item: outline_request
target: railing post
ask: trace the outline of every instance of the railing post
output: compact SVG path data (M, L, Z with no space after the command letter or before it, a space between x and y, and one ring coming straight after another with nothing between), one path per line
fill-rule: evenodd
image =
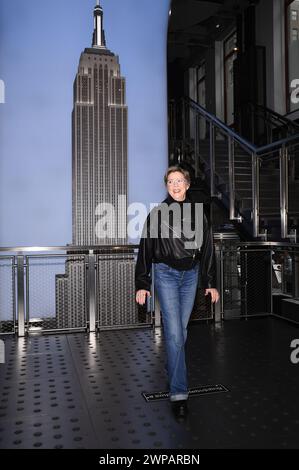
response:
M259 159L256 154L257 153L252 153L252 210L253 232L253 237L255 238L259 236L259 163Z
M195 136L194 155L195 177L198 177L199 175L199 161L200 157L199 155L199 151L200 145L199 147L200 135L200 118L197 112L195 115Z
M288 238L288 189L287 191L288 185L288 149L283 145L279 152L280 166L280 204L281 226L281 235L282 239Z
M210 145L210 185L211 197L215 197L215 128L211 120L210 123L209 141Z
M30 258L28 255L24 257L25 263L25 323L27 326L29 332L30 326L30 260L29 262Z
M88 256L88 267L87 288L88 306L89 328L89 332L95 332L96 328L96 298L95 294L96 270L96 256L92 250L90 250Z
M229 136L228 139L228 149L229 171L229 195L230 207L229 211L231 220L235 220L235 178L234 157L234 142L231 136Z
M23 255L17 255L17 307L18 329L18 337L25 337L25 295L24 278L25 270L24 261L25 259Z
M216 303L214 308L215 318L215 322L219 322L222 320L224 311L223 308L223 286L224 282L223 275L224 277L223 266L223 245L222 243L215 245L215 253L216 267L217 277L216 275L217 282L217 286L216 286L219 293L220 298L218 302Z
M298 298L299 296L299 255L295 252L293 253L292 262L292 282L293 280L292 285L293 286L292 293L293 297Z

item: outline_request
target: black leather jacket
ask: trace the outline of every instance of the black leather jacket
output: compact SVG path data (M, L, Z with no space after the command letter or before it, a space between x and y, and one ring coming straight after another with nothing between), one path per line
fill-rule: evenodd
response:
M215 259L212 229L205 214L203 216L203 240L200 249L195 249L185 248L184 242L193 240L190 238L184 238L184 233L179 239L171 235L172 222L171 217L167 220L170 230L170 238L161 238L161 218L159 219L158 238L150 238L150 218L154 211L160 207L158 206L153 209L147 217L143 228L143 232L140 241L138 256L135 271L135 282L136 290L143 289L150 290L151 286L151 271L152 263L156 263L163 262L176 269L183 270L190 269L194 267L196 263L200 262L200 275L199 279L200 287L205 288L216 288L215 269ZM162 202L168 204L176 202L170 195ZM191 211L191 227L194 227L194 211ZM183 203L188 202L192 204L192 201L187 196Z

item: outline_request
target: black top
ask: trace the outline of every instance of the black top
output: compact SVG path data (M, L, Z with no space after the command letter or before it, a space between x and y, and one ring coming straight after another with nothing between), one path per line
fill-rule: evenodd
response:
M169 215L167 222L169 229L169 237L165 238L161 237L161 231L166 223L158 209L162 206L157 206L149 214L144 225L142 236L140 242L138 256L135 271L135 278L136 290L143 289L150 290L151 284L151 271L152 263L157 263L162 262L178 270L187 270L193 268L200 260L200 267L201 271L200 282L203 288L208 288L215 287L216 283L215 278L215 265L213 239L212 230L204 213L203 215L203 238L202 245L197 248L185 248L185 241L192 241L192 238L188 238L184 237L184 233L180 232L181 237L173 236L173 229L171 215L173 211L169 211ZM176 201L169 195L163 202L169 205L173 203L177 203L181 206L185 203L191 203L191 227L194 231L194 202L187 197L184 201ZM151 235L151 226L150 221L158 212L158 222L158 237L154 238ZM181 210L181 226L183 221L183 210Z

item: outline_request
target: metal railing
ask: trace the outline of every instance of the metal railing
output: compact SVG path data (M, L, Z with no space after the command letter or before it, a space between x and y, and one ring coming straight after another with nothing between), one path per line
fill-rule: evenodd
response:
M143 307L136 305L135 297L134 275L137 245L130 245L119 247L54 247L36 248L28 247L0 248L1 252L14 252L14 255L1 255L0 260L0 334L17 334L22 337L27 333L41 333L73 331L87 331L91 332L109 329L152 327L161 325L161 315L159 303L153 288L151 300ZM236 235L221 233L214 233L217 273L217 288L220 294L220 301L211 307L210 299L204 295L203 289L198 289L195 303L191 317L193 321L212 320L218 322L222 320L248 318L264 315L274 315L299 324L299 244L276 242L240 242Z
M216 255L219 277L219 284L220 300L218 308L218 314L222 320L237 319L247 319L259 316L275 316L299 324L299 244L276 242L239 242L234 245L216 244Z
M299 164L299 133L259 147L243 138L219 119L189 98L184 98L179 103L171 102L169 111L170 125L170 151L173 162L189 164L191 174L195 180L201 180L208 176L211 197L223 198L224 204L228 193L228 206L230 220L239 222L246 221L252 224L252 234L254 238L267 239L267 230L261 230L260 224L261 212L261 200L264 195L264 187L261 183L260 168L272 159L276 159L279 167L279 206L274 207L280 219L281 239L290 239L296 243L296 232L289 227L289 203L288 190L293 166ZM299 218L299 212L294 215Z
M107 246L14 247L0 248L0 333L16 333L20 336L24 336L26 332L43 332L83 330L93 331L114 328L151 326L153 322L153 307L150 301L144 308L135 303L135 293L134 276L137 246L133 245Z
M248 103L247 108L243 109L242 112L250 116L251 127L250 131L252 143L253 142L258 145L262 144L266 145L271 143L275 140L280 140L299 133L299 125L284 116L265 106L252 103Z
M265 106L250 102L247 102L234 112L235 130L244 136L257 146L267 145L275 141L283 139L292 135L298 134L299 130L299 125L295 122L284 116Z
M0 248L0 334L17 334L21 337L28 333L43 333L73 331L87 331L92 332L113 329L161 326L161 314L158 300L152 284L152 294L146 305L140 306L135 301L135 267L138 245L107 246L107 245L95 246L24 247L14 247ZM209 299L205 297L203 292L199 290L191 317L193 321L214 319Z

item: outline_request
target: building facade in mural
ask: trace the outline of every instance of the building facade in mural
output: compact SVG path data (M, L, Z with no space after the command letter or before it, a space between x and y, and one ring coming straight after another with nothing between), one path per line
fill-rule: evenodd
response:
M94 9L94 28L91 48L86 48L81 55L74 83L74 99L72 117L72 246L122 245L127 243L127 203L128 113L126 102L125 78L121 74L118 57L107 48L103 24L103 10L98 1ZM124 318L118 318L117 311L122 311L121 316L126 317L126 321L134 322L137 311L132 298L134 287L134 258L132 252L124 255L106 254L101 254L97 253L99 264L97 275L97 283L98 289L96 299L97 318L103 326L123 323ZM58 328L81 327L85 325L87 312L86 283L86 267L83 257L73 251L70 245L69 256L65 266L65 274L56 275L56 320ZM114 225L107 227L105 237L99 238L97 228L100 218L108 214L98 212L104 204L110 204L117 214ZM119 293L113 296L113 292Z

